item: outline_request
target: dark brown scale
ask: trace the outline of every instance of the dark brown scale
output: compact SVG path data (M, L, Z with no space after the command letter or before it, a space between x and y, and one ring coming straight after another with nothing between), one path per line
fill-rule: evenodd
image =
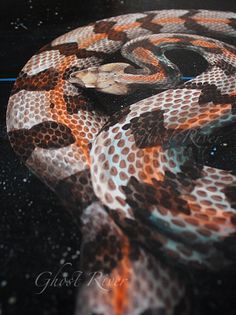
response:
M208 27L202 25L197 22L194 18L199 12L199 10L191 9L193 10L190 10L185 14L180 17L184 20L184 25L188 31L189 30L190 30L197 34L206 35L214 36L213 32L217 38L218 35L219 36L218 32L214 32L213 31L208 29Z
M212 102L215 104L228 104L226 103L232 104L233 109L236 103L236 95L221 94L221 90L218 90L217 86L213 84L209 84L205 82L203 83L194 83L188 82L190 83L185 84L185 87L191 89L197 89L201 90L201 93L199 97L199 105L203 105L208 102Z
M77 56L78 59L82 59L90 57L97 57L102 59L110 55L108 54L103 52L87 50L88 49L82 49L78 48L78 44L76 43L65 43L67 44L62 44L53 46L50 44L42 48L39 52L40 53L44 51L58 50L60 53L61 54L65 56L70 56L74 55Z
M40 147L46 149L50 149L61 148L69 145L75 142L75 139L70 130L67 126L51 121L46 121L36 125L29 129L22 129L11 131L9 133L9 137L14 150L24 161L28 159L35 148L36 147Z
M36 91L48 91L53 90L56 86L58 82L59 77L59 73L54 69L52 67L34 75L28 75L22 71L14 85L11 95L15 94L21 90Z
M79 110L84 109L85 109L86 105L88 105L88 101L86 97L82 95L78 96L77 94L76 96L64 95L63 97L66 104L66 106L68 114L72 115L74 114L78 114Z
M103 60L105 58L109 57L109 54L108 53L90 50L84 49L78 49L75 54L78 59L82 59L90 57L96 57Z
M223 252L225 257L234 262L236 262L236 233L234 233L230 235L229 236L224 238L220 243L216 243L215 246L218 249Z
M73 73L79 70L80 69L76 66L71 66L67 68L64 72L63 76L63 80L69 80L72 73Z
M127 36L125 32L119 31L114 30L113 27L116 23L116 22L101 21L94 24L94 33L103 33L107 34L108 39L112 40L117 41L125 42L127 40Z
M138 117L132 118L129 123L125 125L122 129L124 128L125 130L129 128L131 129L134 136L136 146L140 148L152 147L160 145L162 146L164 141L166 140L166 136L168 132L164 125L164 111L160 110L149 112L143 113Z
M86 169L76 173L58 182L55 188L56 193L58 194L59 198L65 201L70 200L70 208L75 208L76 212L79 208L82 211L85 207L89 205L97 199L93 191L91 179L90 170Z
M97 234L95 239L89 242L85 242L83 247L83 251L85 255L83 255L84 258L82 262L83 266L87 268L85 269L88 271L100 270L98 271L110 274L114 268L118 265L123 256L122 253L122 239L118 235L115 243L108 240L113 231L108 232L105 225Z
M224 192L226 197L232 208L236 209L236 186L227 186L223 189L223 193ZM235 218L234 219L235 221Z
M230 19L229 20L229 21L228 25L231 26L235 31L236 29L236 19L232 18Z
M109 33L109 32L111 29L116 23L117 22L105 21L98 21L100 22L96 22L94 26L94 33Z
M127 186L121 186L126 196L126 201L132 208L135 214L139 216L142 213L147 219L151 213L151 206L161 206L167 209L171 212L175 214L182 213L189 215L191 212L187 202L183 199L182 200L180 194L178 191L174 182L173 183L162 181L157 181L157 179L153 185L139 182L136 178L132 176L128 182ZM141 198L137 198L137 195L141 195Z
M110 118L107 124L106 123L104 127L103 127L101 131L106 131L110 128L115 125L127 116L130 112L130 106L128 106L123 109L114 113Z
M161 307L159 308L149 308L140 314L141 315L165 315L167 314L165 309Z
M213 65L219 67L221 69L225 72L226 75L234 75L236 72L236 67L235 67L232 65L223 60L219 60Z
M161 25L154 23L152 23L152 20L155 18L156 14L154 13L148 13L146 17L138 19L137 18L137 22L141 23L140 27L141 27L150 31L154 33L159 33L162 27Z
M49 44L45 46L41 49L40 48L39 53L43 52L44 51L58 50L62 55L66 56L75 55L78 50L78 44L75 42L71 42L73 43L68 43L56 45L54 46L50 44Z

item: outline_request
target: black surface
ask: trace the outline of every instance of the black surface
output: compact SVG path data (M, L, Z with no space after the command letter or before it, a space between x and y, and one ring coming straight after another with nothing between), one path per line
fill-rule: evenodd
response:
M0 83L0 199L1 205L0 234L0 314L72 314L74 306L74 288L52 288L43 294L37 295L37 289L34 284L35 278L39 273L46 270L55 271L65 262L72 262L75 269L79 258L80 233L75 222L69 214L62 208L53 194L21 165L9 145L6 133L5 122L5 112L12 83ZM174 1L169 0L153 1L130 0L112 1L95 1L89 0L83 1L69 0L65 1L29 0L22 1L2 0L0 4L0 35L1 39L0 52L0 77L15 77L26 62L39 48L56 37L78 26L83 25L95 20L124 13L156 9L181 8L200 8L236 11L235 1ZM205 274L199 277L199 282L195 289L198 298L195 307L196 314L207 315L236 315L236 298L235 273L229 273L214 275ZM198 274L192 276L198 279Z

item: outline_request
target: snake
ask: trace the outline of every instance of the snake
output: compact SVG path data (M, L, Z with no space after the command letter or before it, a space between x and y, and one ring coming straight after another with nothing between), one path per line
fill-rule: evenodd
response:
M162 315L187 314L189 306L185 299L187 289L173 265L212 270L227 268L235 263L236 221L236 169L223 162L217 166L205 151L210 147L228 147L230 138L234 137L236 113L236 49L222 39L236 36L236 13L204 10L177 10L173 9L128 14L97 21L64 34L42 48L29 60L19 74L12 91L7 108L7 131L11 145L24 164L51 189L78 220L83 237L81 248L81 264L89 271L99 271L90 282L80 288L76 302L76 315ZM168 52L175 49L195 52L207 62L206 70L184 83L180 68L168 56ZM145 94L142 99L137 98L141 90ZM117 98L121 105L118 109L114 104Z

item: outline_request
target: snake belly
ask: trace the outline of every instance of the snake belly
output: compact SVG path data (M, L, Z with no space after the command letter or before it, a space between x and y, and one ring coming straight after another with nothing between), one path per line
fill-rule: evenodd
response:
M84 315L93 314L113 315L165 314L169 315L187 313L188 306L181 302L186 294L186 288L171 266L167 265L157 254L184 265L218 270L235 264L236 218L236 169L218 168L205 162L204 158L199 152L213 140L224 137L235 130L236 107L236 49L230 45L212 38L236 37L236 13L201 10L163 10L123 15L98 21L87 26L78 28L57 38L37 52L22 69L13 88L7 110L7 130L12 147L29 169L54 191L68 208L73 209L73 215L79 218L83 235L83 263L88 270L99 270L113 278L124 280L117 286L106 283L110 290L98 290L95 284L83 288L79 294L76 313ZM207 61L208 68L195 78L185 83L181 82L181 71L164 54L171 49L183 49L195 51ZM103 110L92 96L97 94L124 96L149 87L156 89L156 94L123 107L112 114ZM120 60L112 58L120 52Z

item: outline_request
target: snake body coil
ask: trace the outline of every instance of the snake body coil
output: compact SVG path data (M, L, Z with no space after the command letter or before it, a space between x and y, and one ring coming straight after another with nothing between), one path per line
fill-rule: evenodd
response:
M199 152L214 139L222 139L235 130L236 82L236 51L234 47L209 37L236 36L236 13L199 10L165 10L124 15L102 20L74 30L54 40L31 58L22 70L15 84L9 101L7 115L7 126L9 138L14 149L28 167L60 197L66 206L73 209L80 219L83 236L83 262L88 270L100 270L114 279L120 278L119 285L106 284L110 290L98 290L96 283L81 289L78 300L78 314L128 315L151 314L174 314L185 294L185 287L176 274L157 255L188 265L219 269L235 264L236 218L236 169L217 168L204 159ZM208 63L207 70L186 83L181 82L181 74L177 66L168 59L165 53L173 49L186 49L199 53ZM156 94L127 106L111 115L102 109L89 95L106 94L116 95L119 99L138 90L156 88ZM120 50L120 61L113 58Z

